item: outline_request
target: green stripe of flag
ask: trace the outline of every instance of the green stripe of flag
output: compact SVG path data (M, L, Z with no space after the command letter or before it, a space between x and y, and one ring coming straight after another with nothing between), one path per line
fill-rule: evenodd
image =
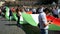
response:
M13 18L17 21L18 19L16 15L16 12L11 13L13 14Z
M36 22L34 20L30 14L26 14L24 11L22 14L23 20L33 26L37 26Z
M5 10L6 10L5 16L8 21L9 19L9 8L7 6Z
M49 25L49 30L56 30L60 31L60 26L57 26L53 24Z

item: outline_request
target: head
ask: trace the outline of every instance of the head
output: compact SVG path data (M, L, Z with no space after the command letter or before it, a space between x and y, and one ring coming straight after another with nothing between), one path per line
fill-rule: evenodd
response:
M22 8L20 6L19 11L22 12Z
M43 11L47 14L51 11L47 8L46 7Z
M42 5L38 7L40 8L44 7L42 6Z

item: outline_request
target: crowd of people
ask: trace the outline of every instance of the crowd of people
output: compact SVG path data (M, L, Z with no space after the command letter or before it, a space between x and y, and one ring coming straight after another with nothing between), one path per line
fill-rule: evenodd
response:
M31 7L33 8L27 8L29 7L24 8L24 7L17 6L15 7L9 7L9 13L11 16L13 12L16 12L16 14L18 10L19 11L23 9L25 9L23 11L27 12L25 13L34 14L39 14L41 12L39 11L43 11L46 7L47 8L50 10L50 14L51 12L53 16L58 18L58 8L59 10L58 6L51 7L41 6L37 8ZM3 13L5 15L6 10L4 9L7 7L3 6L1 7L0 8L0 17Z
M19 6L13 7L9 7L7 6L9 9L9 19L12 15L13 17L13 13L16 13L17 19L18 17L17 24L20 28L21 26L20 22L19 24L21 14L22 12L26 12L28 14L39 14L39 18L38 16L39 20L39 23L40 27L39 27L41 31L40 33L43 34L48 34L48 30L44 29L44 27L47 27L50 23L51 22L47 22L46 15L52 15L57 18L58 18L58 12L59 14L58 9L59 9L58 6L51 7L41 6L37 7L39 8L33 8L35 7L29 8L27 6L27 8ZM5 17L6 13L6 6L3 6L1 7L0 8L0 18L1 16Z

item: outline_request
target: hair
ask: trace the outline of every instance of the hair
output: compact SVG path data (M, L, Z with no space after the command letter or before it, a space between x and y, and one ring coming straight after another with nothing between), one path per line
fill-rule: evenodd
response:
M46 13L48 10L48 13L51 11L47 8L46 7L43 11Z

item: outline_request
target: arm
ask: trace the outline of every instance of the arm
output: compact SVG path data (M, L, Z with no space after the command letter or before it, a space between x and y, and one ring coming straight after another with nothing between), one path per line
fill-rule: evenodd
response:
M42 14L41 16L43 17L41 17L43 22L46 27L48 25L52 22L48 21L47 22L46 14Z

